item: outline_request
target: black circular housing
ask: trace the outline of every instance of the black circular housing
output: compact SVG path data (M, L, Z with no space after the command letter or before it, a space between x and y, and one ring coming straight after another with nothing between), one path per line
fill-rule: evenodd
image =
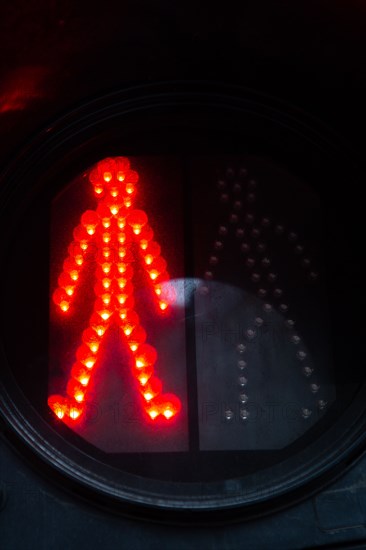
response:
M352 151L320 124L292 108L246 90L197 83L132 88L94 101L68 114L38 135L16 158L1 177L1 268L1 412L9 428L9 438L21 443L23 451L50 477L93 501L124 512L167 521L229 521L272 511L319 489L350 463L363 447L365 428L365 394L359 313L361 294L360 255L362 248L362 222L355 214L361 193L361 175ZM147 182L155 178L155 195L144 205L154 213L170 259L179 256L175 277L187 282L189 298L180 306L185 325L184 373L186 430L177 448L128 448L107 448L60 423L46 405L50 372L50 268L53 245L51 237L52 209L58 196L67 233L85 208L78 186L87 170L101 158L119 155L132 157ZM218 313L223 326L212 325L213 313L206 301L207 294L221 298ZM181 222L183 240L177 249L167 229ZM247 376L241 346L251 350ZM232 234L221 256L226 231ZM124 428L140 431L138 421ZM199 315L208 315L201 326ZM172 202L164 205L167 195Z

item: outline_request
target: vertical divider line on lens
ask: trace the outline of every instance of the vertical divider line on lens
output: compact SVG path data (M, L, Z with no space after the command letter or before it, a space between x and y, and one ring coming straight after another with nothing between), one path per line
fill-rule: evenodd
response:
M184 236L184 269L185 273L184 286L185 314L186 342L186 358L188 421L189 439L189 451L195 453L199 451L199 425L198 402L197 372L196 353L196 337L194 291L196 290L191 286L195 284L194 239L194 226L192 222L193 199L191 175L188 164L187 157L182 157L181 161L183 180L183 214Z

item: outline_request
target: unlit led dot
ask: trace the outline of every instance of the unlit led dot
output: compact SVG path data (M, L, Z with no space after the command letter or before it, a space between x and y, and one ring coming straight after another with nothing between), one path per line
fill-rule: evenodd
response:
M224 415L226 420L230 421L231 420L234 418L234 412L230 409L226 409Z
M239 343L237 346L237 351L241 354L245 352L246 348L246 347L243 343Z
M243 376L241 376L238 378L238 382L241 387L242 387L246 386L247 382L247 378Z
M263 288L260 288L258 291L258 295L260 298L264 298L267 294L267 290Z
M229 199L229 195L226 193L222 193L220 197L220 201L224 203L227 203Z
M254 215L250 213L247 213L245 217L245 221L250 224L254 222Z
M209 260L210 265L217 265L218 261L218 257L216 256L211 256Z
M292 232L290 232L288 236L288 238L290 242L294 242L296 241L298 237L296 233Z
M224 236L226 236L228 232L228 230L226 226L220 226L218 231L219 235Z
M265 252L266 248L266 247L265 243L261 242L259 244L258 242L257 249L260 254L261 254Z
M318 403L318 407L320 410L324 410L326 408L327 404L328 403L324 400L319 400Z
M277 296L277 298L282 296L283 292L282 289L276 288L273 293L276 298Z
M239 183L235 183L233 186L233 192L236 193L240 193L242 189L242 185Z
M243 402L243 404L248 402L248 396L244 393L240 393L239 395L239 399L242 404Z
M250 247L248 243L245 242L241 244L241 251L244 253L248 253L250 251Z
M291 342L295 344L296 345L298 345L300 343L301 339L298 335L293 335L291 338Z
M300 245L296 245L294 250L296 254L301 255L303 253L304 249L304 247Z
M223 246L223 245L222 241L215 241L214 246L215 249L218 250L222 250Z
M259 282L261 277L259 273L255 272L251 274L251 280L256 283L258 283Z
M308 366L305 366L303 369L303 373L306 377L310 377L314 371L315 370Z
M312 412L309 408L302 408L301 411L302 416L304 419L308 419L311 416Z
M198 288L198 290L199 294L203 296L207 296L209 293L209 288L205 285L200 285Z
M271 263L269 258L268 257L264 257L261 262L262 266L266 268L268 268L269 267Z
M304 258L301 263L304 268L309 268L309 267L311 263L311 262L309 258Z
M255 320L255 325L258 327L262 327L264 323L264 320L260 317L256 317Z
M250 268L252 268L255 264L255 259L251 257L249 257L246 261L246 265Z
M246 337L251 340L255 338L257 333L256 332L254 329L247 329L246 332Z
M312 281L316 281L318 278L318 273L317 273L313 271L309 273L309 279Z
M226 187L226 182L223 180L219 180L217 183L217 188L221 190L225 189Z
M266 228L270 226L270 219L266 217L262 218L261 222L262 226Z
M277 274L276 274L272 272L269 273L267 278L269 282L275 282L277 279Z
M288 305L284 303L281 303L279 306L280 311L284 313L288 311Z
M297 355L297 358L301 361L303 361L307 356L306 352L302 350L299 350L296 355Z
M254 238L258 238L260 236L260 232L258 228L253 228L251 232L251 234Z
M233 207L235 211L239 211L242 207L242 202L240 201L235 201Z
M242 239L244 236L245 232L243 228L237 228L236 233L236 237L240 239Z
M295 321L292 319L287 319L285 323L287 327L292 329L295 325Z
M210 271L206 271L204 275L204 278L207 280L212 280L213 278L213 273Z
M229 221L234 224L238 223L239 219L238 215L234 213L233 212L230 216Z
M239 415L242 420L247 420L250 414L248 410L246 409L240 409Z
M284 231L284 226L280 224L279 224L277 225L276 225L275 229L275 233L278 235L282 235Z
M320 385L315 383L312 383L310 386L311 392L315 394L316 393L319 391L320 387Z
M267 313L271 312L272 310L272 305L268 303L265 303L263 306L263 310Z
M247 365L246 361L245 361L241 359L242 360L239 360L237 364L238 364L239 369L242 370L246 368L247 366Z

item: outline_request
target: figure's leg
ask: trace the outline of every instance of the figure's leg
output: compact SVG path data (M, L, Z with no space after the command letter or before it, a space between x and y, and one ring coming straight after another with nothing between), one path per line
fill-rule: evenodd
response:
M112 312L108 318L103 318L97 311L90 317L89 326L82 334L82 343L77 350L76 355L76 361L72 367L66 389L67 396L55 395L51 395L48 400L49 405L57 417L64 420L68 418L75 420L79 418L85 410L85 399L88 388L98 357L98 353L107 331L111 323ZM107 313L103 316L106 317Z
M119 309L116 313L118 316L118 323L123 336L129 347L133 358L133 364L132 371L137 383L137 386L142 397L144 409L149 416L153 420L161 415L168 420L174 416L180 411L181 405L180 400L174 394L162 394L162 381L154 375L154 368L157 358L157 353L154 347L146 343L146 332L140 323L139 317L133 308L133 303L130 307L124 307Z

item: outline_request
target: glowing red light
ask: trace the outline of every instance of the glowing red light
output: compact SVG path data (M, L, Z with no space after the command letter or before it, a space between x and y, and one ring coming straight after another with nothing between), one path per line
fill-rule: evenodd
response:
M94 291L95 295L94 311L89 320L89 325L82 334L82 343L75 352L77 361L72 367L66 391L68 397L50 396L48 404L58 418L76 420L82 415L89 385L105 334L112 323L117 323L133 358L132 373L138 385L148 415L152 419L162 416L168 420L177 414L181 407L179 399L171 394L162 394L162 382L154 376L154 366L157 360L157 353L154 347L146 343L147 335L134 308L134 287L131 281L134 275L133 262L140 259L141 265L147 275L147 282L153 293L160 312L165 313L172 300L164 286L169 278L159 244L153 240L154 233L148 223L148 217L144 211L132 208L139 176L136 171L131 170L129 160L124 157L103 159L90 173L88 177L98 201L96 210L88 210L83 213L80 224L73 230L74 241L69 248L69 255L63 263L64 270L58 280L59 286L52 295L52 299L62 312L68 311L72 298L80 286L79 280L81 272L90 259L96 262Z

